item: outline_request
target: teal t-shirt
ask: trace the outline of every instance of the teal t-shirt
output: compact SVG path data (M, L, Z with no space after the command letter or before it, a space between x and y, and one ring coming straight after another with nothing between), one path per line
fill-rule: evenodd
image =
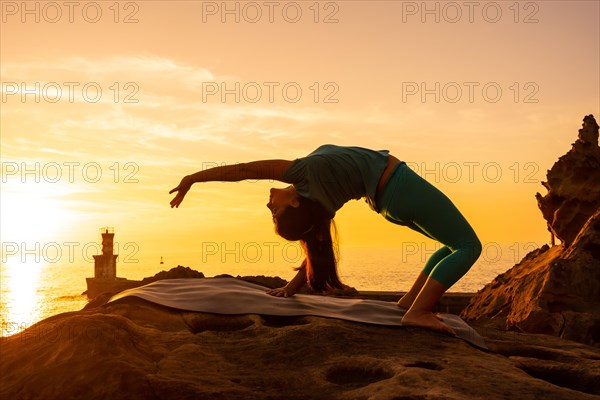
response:
M377 151L359 147L345 147L328 144L321 146L307 156L294 160L282 177L282 181L293 184L299 194L310 199L318 202L333 214L345 203L351 199L358 199L365 197L368 204L374 209L376 190L379 179L387 164L389 151L383 150Z

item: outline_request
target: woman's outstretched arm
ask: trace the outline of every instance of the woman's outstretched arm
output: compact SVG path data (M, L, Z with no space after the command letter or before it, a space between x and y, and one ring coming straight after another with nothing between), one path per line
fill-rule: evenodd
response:
M220 166L196 172L190 176L192 183L214 181L239 181L249 179L265 179L280 180L292 161L284 160L263 160L261 161L256 161L231 165Z
M264 160L232 165L221 166L199 171L191 175L185 176L177 187L176 187L168 193L178 192L170 203L172 208L179 207L185 196L193 184L198 182L221 181L226 181L231 182L249 179L262 179L281 180L292 161L286 160Z

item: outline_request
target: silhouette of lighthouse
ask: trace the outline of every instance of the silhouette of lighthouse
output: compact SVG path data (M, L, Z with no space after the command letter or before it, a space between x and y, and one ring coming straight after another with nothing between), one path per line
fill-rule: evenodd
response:
M114 229L115 228L105 227L100 229L102 237L102 255L94 255L94 278L99 279L103 279L116 280L116 260L118 255L113 252Z

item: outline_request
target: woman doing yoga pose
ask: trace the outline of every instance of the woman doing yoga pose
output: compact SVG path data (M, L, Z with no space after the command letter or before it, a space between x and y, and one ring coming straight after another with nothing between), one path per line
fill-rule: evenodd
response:
M386 150L377 151L364 148L323 145L305 157L294 160L268 160L211 168L184 177L179 185L168 193L178 192L171 202L171 207L178 207L193 184L198 182L219 181L239 181L247 179L270 179L292 184L284 189L271 189L267 206L271 211L277 234L288 240L300 242L306 254L306 258L298 270L298 274L284 287L266 291L271 295L281 297L293 296L305 284L318 291L341 287L336 264L335 243L331 234L335 214L348 200L364 198L371 208L392 223L406 226L443 244L428 260L412 287L398 302L399 307L407 310L402 319L402 325L418 326L452 334L456 333L444 322L442 317L431 311L444 293L466 273L478 258L482 249L480 241L471 226L451 201L439 190L418 175Z

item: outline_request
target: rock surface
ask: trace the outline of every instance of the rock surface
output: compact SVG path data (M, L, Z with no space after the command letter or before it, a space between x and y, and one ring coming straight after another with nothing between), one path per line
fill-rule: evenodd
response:
M578 138L572 145L571 150L559 158L547 174L547 182L541 183L549 191L544 197L539 193L535 194L540 209L551 233L558 238L567 246L571 244L589 218L600 208L600 148L598 144L599 127L592 115L584 117L583 127L579 131Z
M124 278L109 279L95 278L87 278L86 280L88 289L81 294L87 295L91 302L95 304L100 298L100 302L104 302L113 295L119 292L129 289L145 285L163 279L198 278L204 278L203 273L184 266L179 265L167 271L162 271L151 277L147 277L141 280L132 280Z
M185 278L189 279L192 278L196 279L205 277L203 273L190 268L179 265L178 266L167 271L162 271L158 273L151 277L147 277L142 279L140 286L148 284L159 280L168 279L181 279Z
M144 278L140 281L121 278L118 280L107 281L99 291L97 287L92 294L89 290L83 293L88 295L92 306L105 303L111 297L121 291L146 285L159 280L168 279L187 279L192 278L197 279L206 277L203 273L188 267L179 265L167 271L164 270L151 277ZM261 275L257 276L238 276L234 278L257 284L270 288L276 288L284 286L289 282L279 277L273 277ZM329 291L329 295L342 296L356 296L360 293L354 288L343 284L343 289L337 289ZM306 294L314 294L314 292L306 285L297 293ZM215 277L234 277L227 274L222 274Z
M521 262L505 273L500 275L476 294L460 315L466 320L491 319L505 329L514 329L525 332L542 333L591 344L600 344L600 150L598 146L598 126L591 115L584 118L584 126L579 132L579 138L571 150L558 161L548 173L548 182L543 184L550 190L545 197L537 196L540 207L550 229L564 243L550 247L546 245L528 254Z
M173 310L131 297L118 302L86 310L53 316L16 335L1 339L0 398L38 399L208 399L474 399L518 398L523 399L599 399L600 354L596 348L548 336L499 331L490 326L475 326L487 341L492 352L483 352L460 340L435 332L409 327L396 328L380 327L314 317L271 317L255 315L222 316Z

